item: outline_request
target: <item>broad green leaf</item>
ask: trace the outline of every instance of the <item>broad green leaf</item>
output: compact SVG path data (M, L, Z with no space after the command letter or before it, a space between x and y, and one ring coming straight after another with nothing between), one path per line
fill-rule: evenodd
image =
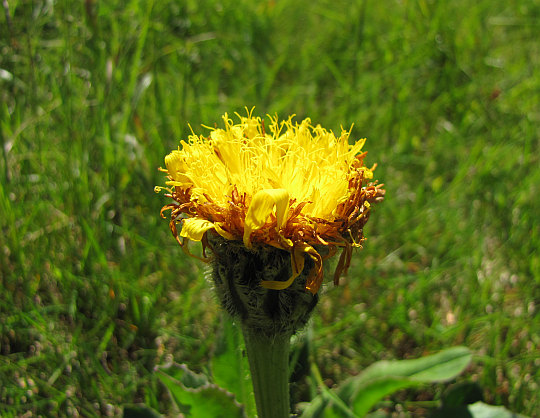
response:
M454 347L430 356L412 360L384 361L378 362L372 365L359 375L349 379L333 392L348 406L352 408L356 416L363 416L368 413L376 403L386 396L398 390L426 383L446 381L454 378L466 368L472 357L471 351L464 347ZM333 410L335 414L338 410L336 403L324 392L314 399L312 405L305 409L303 416L322 416L323 411Z
M352 379L356 385L372 381L373 379L390 376L410 377L410 378L420 382L438 382L450 380L454 378L461 373L470 362L472 355L469 349L465 347L453 347L444 350L436 354L416 359L406 360L382 361L373 364L360 374Z
M361 417L366 415L382 398L399 390L410 387L416 386L421 384L421 382L412 380L411 378L403 377L388 376L383 378L378 378L362 387L352 401L352 408L355 414Z
M243 339L239 329L227 315L223 320L223 332L219 339L217 348L210 362L210 366L214 383L235 395L238 402L244 405L248 416L256 416L256 408L247 356L243 354L245 352Z
M360 416L367 414L372 407L384 397L398 390L419 385L423 383L432 383L450 380L456 377L467 367L472 357L471 351L464 347L453 347L429 356L411 360L391 361L383 361L375 363L358 376L350 380L352 388L347 390L347 394L352 392L353 399L351 399L355 413Z
M467 407L472 417L473 418L528 418L523 415L517 414L512 412L501 406L494 406L486 404L482 402L477 402Z
M192 372L184 365L172 365L174 366L158 368L158 376L160 380L166 387L169 391L171 397L178 407L180 411L188 417L244 418L243 408L234 400L234 395L215 385L204 381L204 379Z

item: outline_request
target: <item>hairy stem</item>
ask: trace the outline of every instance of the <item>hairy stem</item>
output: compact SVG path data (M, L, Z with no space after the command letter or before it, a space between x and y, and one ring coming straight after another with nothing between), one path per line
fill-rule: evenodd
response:
M252 378L258 415L259 418L286 418L290 417L289 392L289 360L290 334L280 334L269 336L244 327L244 337Z

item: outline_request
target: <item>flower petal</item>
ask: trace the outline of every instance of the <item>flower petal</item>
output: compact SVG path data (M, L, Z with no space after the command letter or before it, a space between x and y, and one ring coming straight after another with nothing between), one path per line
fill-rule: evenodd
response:
M268 217L272 212L275 206L276 210L276 217L278 230L284 223L288 213L288 209L289 195L287 189L265 189L257 192L253 197L245 218L244 235L243 239L246 247L251 248L250 237L252 232L263 227Z
M211 229L215 228L213 223L204 219L196 218L191 218L187 219L184 219L180 236L187 238L194 241L201 241L204 233Z
M296 277L298 277L303 270L305 261L304 254L305 250L297 248L291 251L291 256L292 274L290 278L286 281L275 281L265 280L261 282L261 286L268 289L278 290L282 290L290 286L293 282Z
M214 225L216 232L224 238L228 240L235 240L236 238L235 236L227 231L222 227L223 223L216 222Z

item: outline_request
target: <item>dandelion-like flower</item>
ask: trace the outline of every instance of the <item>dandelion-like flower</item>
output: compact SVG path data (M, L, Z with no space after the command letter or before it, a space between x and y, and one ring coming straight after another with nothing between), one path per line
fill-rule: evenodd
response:
M246 118L238 115L239 123L235 124L227 115L223 115L224 129L212 127L208 137L192 135L165 158L167 178L166 187L156 187L156 192L165 189L174 202L162 207L161 215L170 210L170 228L174 236L187 253L189 241L202 241L204 261L213 260L212 277L217 295L225 309L241 322L248 356L259 418L289 417L288 364L289 342L291 335L306 323L318 300L318 292L323 280L323 261L342 250L334 276L335 285L349 266L353 247L361 247L364 240L363 228L369 217L373 203L381 201L385 195L382 185L372 180L374 167L368 168L362 163L367 152L361 152L365 139L349 144L350 131L342 130L339 138L319 125L313 126L309 118L297 123L290 117L282 122L272 116L267 128L262 119L248 112ZM214 253L212 259L206 255L207 247Z
M170 227L174 236L186 250L188 241L202 241L204 249L212 244L208 234L236 243L241 242L246 249L253 250L260 246L268 246L290 252L291 273L287 280L262 280L260 286L269 289L280 290L288 288L306 267L306 258L312 260L305 282L305 288L313 294L317 293L323 281L323 259L334 255L339 248L342 252L334 275L335 284L350 264L352 248L361 246L364 239L363 228L368 219L372 204L383 200L384 192L382 185L372 180L374 167L368 168L362 163L367 152L362 152L365 138L349 145L350 131L342 130L339 137L319 125L313 126L309 118L297 124L292 117L282 121L270 116L270 124L266 128L264 121L248 112L247 117L238 116L240 122L235 125L226 113L223 117L225 128L211 128L209 138L192 134L187 142L181 140L181 146L165 157L168 196L175 201L163 207L161 213L171 209Z

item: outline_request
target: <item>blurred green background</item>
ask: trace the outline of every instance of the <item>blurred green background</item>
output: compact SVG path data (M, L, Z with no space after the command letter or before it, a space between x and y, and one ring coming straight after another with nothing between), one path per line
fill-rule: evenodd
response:
M474 365L461 379L480 383L486 401L533 417L540 408L540 163L540 2L536 0L490 1L456 1L237 0L27 1L7 0L0 18L0 416L118 416L124 403L144 402L163 413L171 413L170 403L153 373L154 366L173 359L203 372L221 329L221 312L205 278L205 266L185 256L158 213L168 199L154 193L154 185L163 185L163 157L189 134L188 122L198 134L208 132L199 126L221 124L221 115L256 106L255 113L306 116L335 132L354 123L352 138L367 137L367 165L379 164L374 176L386 184L386 202L376 207L367 226L365 249L356 253L348 276L337 289L328 282L312 323L311 354L328 386L341 382L378 359L415 357L461 343L475 351ZM386 412L418 416L420 407L438 399L445 386L398 393L386 402ZM302 375L294 385L294 401L310 401L310 377Z

